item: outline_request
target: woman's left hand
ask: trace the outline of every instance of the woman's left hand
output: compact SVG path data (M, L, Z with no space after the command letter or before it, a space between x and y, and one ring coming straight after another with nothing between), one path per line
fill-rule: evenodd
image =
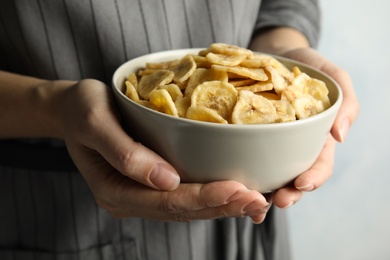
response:
M343 101L337 116L332 127L331 132L319 156L313 166L307 171L298 176L292 185L280 189L274 192L273 203L280 208L285 208L294 204L302 198L304 192L312 191L317 189L323 185L331 176L333 171L336 141L343 142L346 138L350 127L353 123L358 115L359 111L359 106L350 75L345 71L328 60L316 51L310 48L300 48L289 50L279 55L300 61L320 70L332 77L340 86L343 93Z

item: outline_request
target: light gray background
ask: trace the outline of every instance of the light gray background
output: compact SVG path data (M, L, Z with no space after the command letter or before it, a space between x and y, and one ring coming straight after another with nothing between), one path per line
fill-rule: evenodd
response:
M354 0L323 0L323 30L319 50L332 61L347 70L351 74L360 103L361 111L358 119L352 128L346 142L337 146L336 162L333 176L321 189L306 195L300 202L288 210L290 219L292 247L294 260L368 260L385 260L390 259L390 69L390 1L383 0L358 1Z

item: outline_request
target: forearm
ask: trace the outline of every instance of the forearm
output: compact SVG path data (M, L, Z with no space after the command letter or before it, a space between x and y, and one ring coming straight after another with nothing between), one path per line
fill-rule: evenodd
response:
M31 77L0 71L0 138L13 138L36 137L54 137L59 138L62 136L59 116L60 112L57 104L61 102L61 92L67 87L75 83L71 81L49 81Z
M250 47L252 50L262 52L280 55L288 51L294 49L311 47L310 46L308 39L299 31L293 28L285 27L277 27L261 32L254 36L251 42Z

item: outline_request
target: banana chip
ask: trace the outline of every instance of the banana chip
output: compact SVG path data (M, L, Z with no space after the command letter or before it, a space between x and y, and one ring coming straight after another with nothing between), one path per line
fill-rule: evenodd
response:
M272 67L274 67L282 77L283 77L289 82L290 82L294 79L294 75L292 71L291 71L280 62L277 59L273 58L269 60L269 61Z
M125 81L124 94L130 99L144 106L173 116L195 120L224 124L257 124L282 123L307 118L322 112L331 106L328 89L323 81L313 78L296 67L289 69L273 56L266 54L254 53L250 50L238 46L221 43L213 43L208 48L200 50L197 54L188 54L179 59L174 59L161 62L149 62L142 68L136 72L131 72Z
M247 86L236 87L237 90L249 90L253 92L254 93L262 92L272 90L274 87L275 86L271 83L267 81L263 82L257 82L251 85Z
M155 110L156 110L158 109L154 107L149 101L150 100L139 100L137 103L145 107Z
M222 43L215 43L211 44L209 49L210 51L215 53L228 55L232 56L245 55L246 57L250 57L254 54L253 53L251 50L243 48L238 46Z
M174 84L167 84L169 85L165 85L158 88L167 90L171 97L174 102L179 99L183 97L183 92L182 94L181 90L178 85Z
M174 116L178 116L178 112L176 107L170 95L167 90L163 89L156 89L158 90L153 90L150 94L150 103L154 109L155 109L166 114Z
M306 84L305 92L309 94L319 101L321 101L324 107L324 110L329 108L331 105L328 95L329 94L329 90L327 89L326 84L322 81L316 79L310 78L310 79L307 85Z
M128 77L127 78L127 79L134 87L136 90L138 87L138 80L137 75L133 72L131 73L130 73Z
M324 109L323 105L321 101L315 99L315 98L308 94L307 94L295 99L294 99L291 103L296 113L296 117L299 119L304 119L316 115L324 110Z
M185 118L186 117L188 108L191 106L191 98L189 97L181 97L183 98L179 98L175 101L175 105L177 109L179 117Z
M207 60L205 56L196 55L192 55L193 58L196 64L197 68L205 68L210 69L212 65L212 63L211 63Z
M138 87L138 92L140 96L144 99L149 99L149 94L154 90L161 86L168 84L171 82L174 76L174 72L173 72L169 70L158 70L148 75L144 76L143 76L139 82Z
M265 67L271 65L271 59L273 59L273 57L265 54L254 54L254 55L244 60L240 63L240 66L252 68Z
M242 87L252 85L256 83L257 81L258 83L258 81L251 79L234 78L230 78L229 83L230 84L237 88L238 87Z
M296 119L295 111L294 109L290 102L286 100L271 100L271 102L274 106L276 110L275 122L279 123L284 122L288 122L297 120Z
M207 122L219 123L224 124L228 124L228 122L220 115L214 110L206 107L200 106L190 106L187 111L186 115L188 119L190 119Z
M196 87L204 82L209 81L215 81L228 82L228 77L227 72L214 70L212 69L199 68L195 70L193 74L189 80L185 90L185 96L191 96L193 92L193 91Z
M212 68L216 70L223 71L230 73L233 73L240 76L242 78L248 78L253 79L259 81L264 81L268 80L268 77L263 68L249 68L237 66L230 67L228 66L223 66L215 64L211 66L213 67Z
M263 92L259 92L255 94L260 95L267 99L272 101L275 100L281 100L280 96L277 94L273 92L269 91L265 91Z
M230 120L233 109L236 104L238 92L233 86L228 83L223 82L219 81L207 81L197 86L194 90L191 96L191 106L202 106L214 110L223 118L228 121Z
M329 92L324 82L317 79L312 78L305 73L300 72L297 76L296 76L292 82L292 86L297 90L298 89L304 94L308 94L315 98L315 99L320 101L325 109L329 108L330 106L330 101L328 96Z
M273 104L267 99L261 96L257 95L250 91L246 90L240 90L237 103L234 108L232 116L232 122L235 124L266 124L275 122L276 114L276 110Z
M175 67L180 61L179 59L174 59L176 60L165 61L167 62L150 63L150 62L145 64L145 68L148 69L171 69Z
M126 86L126 90L125 95L131 99L132 100L136 102L140 101L139 100L139 96L137 91L133 84L129 81L128 80L125 82Z
M265 70L270 74L270 78L273 85L273 87L276 93L280 93L287 87L287 83L285 79L275 68L270 65L269 66L265 66Z
M188 55L183 58L180 61L173 69L174 76L173 81L177 83L182 83L188 79L193 73L196 69L196 64L194 60L192 55Z
M236 66L246 59L246 55L235 55L235 56L223 54L217 54L210 52L205 57L208 62L215 64L226 66Z

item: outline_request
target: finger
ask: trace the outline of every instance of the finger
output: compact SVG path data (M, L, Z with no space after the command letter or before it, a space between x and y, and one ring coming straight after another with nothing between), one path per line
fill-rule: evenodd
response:
M219 206L220 207L205 208L200 210L187 212L183 212L183 214L178 214L182 219L184 215L188 219L211 219L231 217L242 217L246 216L251 218L254 222L259 223L264 220L265 216L269 209L270 204L264 202L264 200L256 198L255 191L251 191L246 193L246 195L225 205Z
M104 83L94 80L83 80L68 90L64 103L64 126L66 126L66 136L65 140L68 146L73 146L72 157L79 164L86 168L90 162L76 158L86 153L96 151L105 158L103 161L107 161L124 175L152 188L166 190L171 190L177 187L179 183L179 177L174 168L159 156L145 147L133 141L122 128L115 109L112 92ZM93 168L91 164L89 168Z
M277 207L282 208L287 208L293 205L299 201L302 197L303 196L303 192L295 188L294 186L290 185L277 190L274 194L273 201L273 202Z
M256 191L249 190L243 185L237 182L231 181L227 181L215 182L207 184L182 184L175 190L170 192L153 190L138 183L131 183L127 182L128 187L121 187L121 193L114 194L121 202L116 205L116 209L110 209L114 214L123 217L144 217L158 219L181 221L188 221L194 219L210 219L224 217L243 216L245 212L252 210L265 209L269 204L263 196Z
M97 151L115 168L124 175L132 179L149 187L160 190L173 190L177 188L180 182L180 178L175 169L161 157L141 144L133 141L122 128L118 122L109 116L107 116L106 123L100 127L99 137L98 135L99 142L96 146Z
M142 212L138 210L131 210L111 212L114 217L124 218L133 217L139 217L156 220L164 221L187 222L194 220L198 220L217 219L231 217L243 217L247 216L251 218L254 223L261 223L264 219L269 209L269 205L266 206L257 199L253 200L250 195L217 207L204 208L202 209L192 211L170 212L164 212L146 211ZM249 212L246 211L247 206L253 208L256 203L257 209Z
M258 224L262 223L266 217L267 214L273 202L273 198L274 194L272 193L263 194L263 195L266 199L266 200L269 204L266 206L260 209L254 209L256 210L246 212L245 215L246 216L250 217L253 223Z
M259 192L248 190L243 184L233 181L220 181L206 184L201 184L197 183L191 184L180 184L178 188L174 191L164 192L142 188L141 184L135 189L133 184L132 190L126 189L128 192L122 196L124 204L128 204L131 199L133 200L130 204L132 208L136 208L140 210L161 211L174 212L174 213L200 210L206 208L213 208L244 199L258 200L265 205L269 204ZM135 201L134 202L134 197L143 198L142 200Z
M319 156L316 161L311 168L307 171L303 173L295 179L294 184L296 188L302 191L311 191L316 189L320 187L331 177L333 170L335 149L336 143L333 137L329 135L323 148Z

